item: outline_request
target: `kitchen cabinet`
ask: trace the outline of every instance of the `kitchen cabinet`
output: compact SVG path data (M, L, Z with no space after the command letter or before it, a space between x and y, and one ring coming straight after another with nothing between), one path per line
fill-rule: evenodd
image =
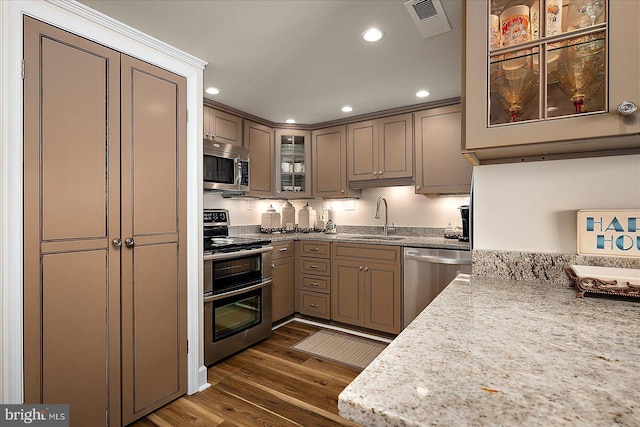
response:
M276 170L275 177L276 197L292 199L299 198L308 198L312 197L311 179L311 172L310 168L311 164L311 133L307 131L288 129L277 129L275 132L276 148Z
M273 322L276 322L295 313L295 246L294 241L273 242L272 267L273 281L272 304Z
M186 79L38 21L24 17L24 173L24 400L28 403L70 403L70 426L126 425L187 392L186 285Z
M347 144L348 174L349 187L356 188L379 187L397 185L410 185L413 180L413 136L412 113L348 124Z
M471 185L472 166L461 153L461 111L460 104L414 113L414 128L416 155L415 193L420 194L469 194Z
M326 319L331 319L331 304L330 295L331 289L330 285L331 281L331 246L330 242L315 241L300 241L297 253L300 254L298 262L299 280L299 310L301 314Z
M470 160L476 163L486 163L498 160L537 160L562 156L617 154L639 149L640 114L625 109L629 100L638 105L640 98L640 28L637 24L640 19L640 1L556 1L528 0L513 8L513 1L464 1L465 45L464 64L464 145ZM502 33L502 41L489 45L486 41ZM513 31L520 24L524 31ZM496 23L496 28L486 24L490 21Z
M258 197L273 197L275 193L274 186L275 145L274 142L274 130L269 127L245 120L244 125L244 134L243 145L250 150L250 158L251 158L249 174L250 190L246 195Z
M313 131L311 147L312 151L312 156L313 196L327 198L358 197L361 191L349 188L347 176L347 150L346 139L347 127L343 125Z
M204 106L203 111L203 134L205 138L214 140L218 142L228 143L233 145L242 146L243 142L242 136L243 126L243 118L223 112L210 107Z
M334 243L332 250L331 319L339 322L385 332L398 334L401 329L401 247L394 246L338 243Z

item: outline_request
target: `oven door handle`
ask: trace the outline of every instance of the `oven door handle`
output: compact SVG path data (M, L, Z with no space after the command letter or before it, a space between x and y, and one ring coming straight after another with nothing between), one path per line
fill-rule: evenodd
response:
M203 256L204 261L211 260L222 260L232 258L237 258L240 256L252 255L272 251L274 246L266 246L260 248L230 252L220 253L208 255Z
M264 281L257 284L251 286L220 294L204 297L204 303L206 303L238 295L258 289L269 286L273 283L273 279L269 279Z

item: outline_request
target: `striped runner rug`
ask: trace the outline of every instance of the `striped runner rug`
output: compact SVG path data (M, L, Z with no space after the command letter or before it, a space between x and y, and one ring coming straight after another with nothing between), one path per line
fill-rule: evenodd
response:
M317 357L353 367L361 370L365 368L388 344L343 333L326 330L320 330L290 347L296 350Z

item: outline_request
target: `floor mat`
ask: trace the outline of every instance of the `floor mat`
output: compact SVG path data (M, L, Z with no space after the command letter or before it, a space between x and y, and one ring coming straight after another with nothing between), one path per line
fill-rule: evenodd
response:
M322 358L360 369L364 369L388 344L343 333L324 330L320 330L290 347L294 349L316 357Z

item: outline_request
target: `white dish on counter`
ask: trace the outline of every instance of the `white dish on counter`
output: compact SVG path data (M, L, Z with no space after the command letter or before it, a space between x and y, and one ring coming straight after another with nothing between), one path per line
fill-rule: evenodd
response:
M583 265L572 265L571 267L579 279L587 278L593 278L605 281L611 281L615 280L619 283L625 282L630 282L636 284L640 283L640 269L621 268L611 267L585 266Z

